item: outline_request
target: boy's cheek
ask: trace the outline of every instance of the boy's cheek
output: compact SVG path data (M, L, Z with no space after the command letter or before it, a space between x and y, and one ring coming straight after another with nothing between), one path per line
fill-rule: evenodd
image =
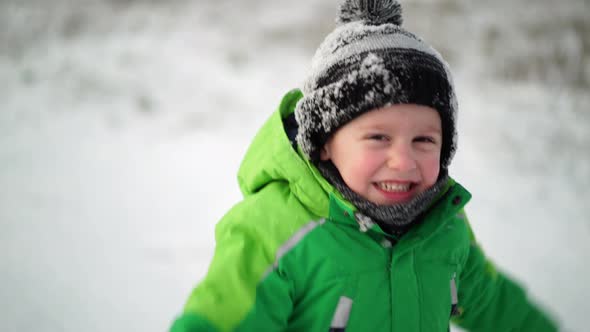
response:
M440 172L440 162L438 158L437 159L430 162L429 163L424 171L425 179L428 184L428 186L434 185L435 184Z

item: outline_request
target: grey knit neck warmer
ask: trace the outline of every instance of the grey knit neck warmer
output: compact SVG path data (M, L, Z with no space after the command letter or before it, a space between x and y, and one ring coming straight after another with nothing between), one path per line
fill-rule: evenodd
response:
M386 206L373 203L354 192L346 185L339 172L331 161L320 161L317 167L320 172L336 189L364 215L371 218L375 222L379 224L387 232L393 234L401 235L411 226L418 221L417 217L424 213L442 191L448 180L448 175L444 171L435 184L427 190L417 195L406 203Z

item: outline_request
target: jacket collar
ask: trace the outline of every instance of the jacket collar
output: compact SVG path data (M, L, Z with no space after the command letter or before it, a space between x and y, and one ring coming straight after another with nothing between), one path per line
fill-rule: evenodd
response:
M459 213L471 198L471 194L462 186L454 181L453 179L449 179L447 185L425 215L423 221L410 229L406 235L399 239L401 243L410 248L433 235L440 229L453 217ZM339 195L332 193L330 195L329 212L328 217L331 221L358 228L360 232L376 233L381 237L385 236L391 238L392 236L384 232L377 223L372 223L357 217L355 207L345 200Z

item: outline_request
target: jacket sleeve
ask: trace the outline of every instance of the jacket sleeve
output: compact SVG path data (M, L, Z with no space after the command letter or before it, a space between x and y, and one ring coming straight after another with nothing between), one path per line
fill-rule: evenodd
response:
M185 306L183 314L172 324L171 332L224 331L279 331L284 329L291 311L291 285L287 278L273 267L276 249L269 239L271 235L264 232L253 223L245 220L243 208L238 205L228 213L216 227L216 249L208 271L205 277L192 292Z
M557 331L557 327L550 317L528 299L524 289L505 275L497 271L493 264L487 259L471 233L471 244L468 257L459 278L458 291L459 299L459 316L452 320L462 327L470 331L519 331L544 332ZM471 230L467 218L464 218L470 232Z

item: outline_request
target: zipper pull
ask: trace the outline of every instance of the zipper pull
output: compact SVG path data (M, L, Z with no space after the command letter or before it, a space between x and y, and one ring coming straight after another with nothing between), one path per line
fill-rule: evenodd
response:
M346 329L350 315L353 302L351 298L345 296L341 296L338 303L336 310L334 314L329 332L344 332Z
M450 281L451 301L451 316L456 316L460 315L459 309L458 306L458 295L456 283L456 272L454 272L452 277Z

